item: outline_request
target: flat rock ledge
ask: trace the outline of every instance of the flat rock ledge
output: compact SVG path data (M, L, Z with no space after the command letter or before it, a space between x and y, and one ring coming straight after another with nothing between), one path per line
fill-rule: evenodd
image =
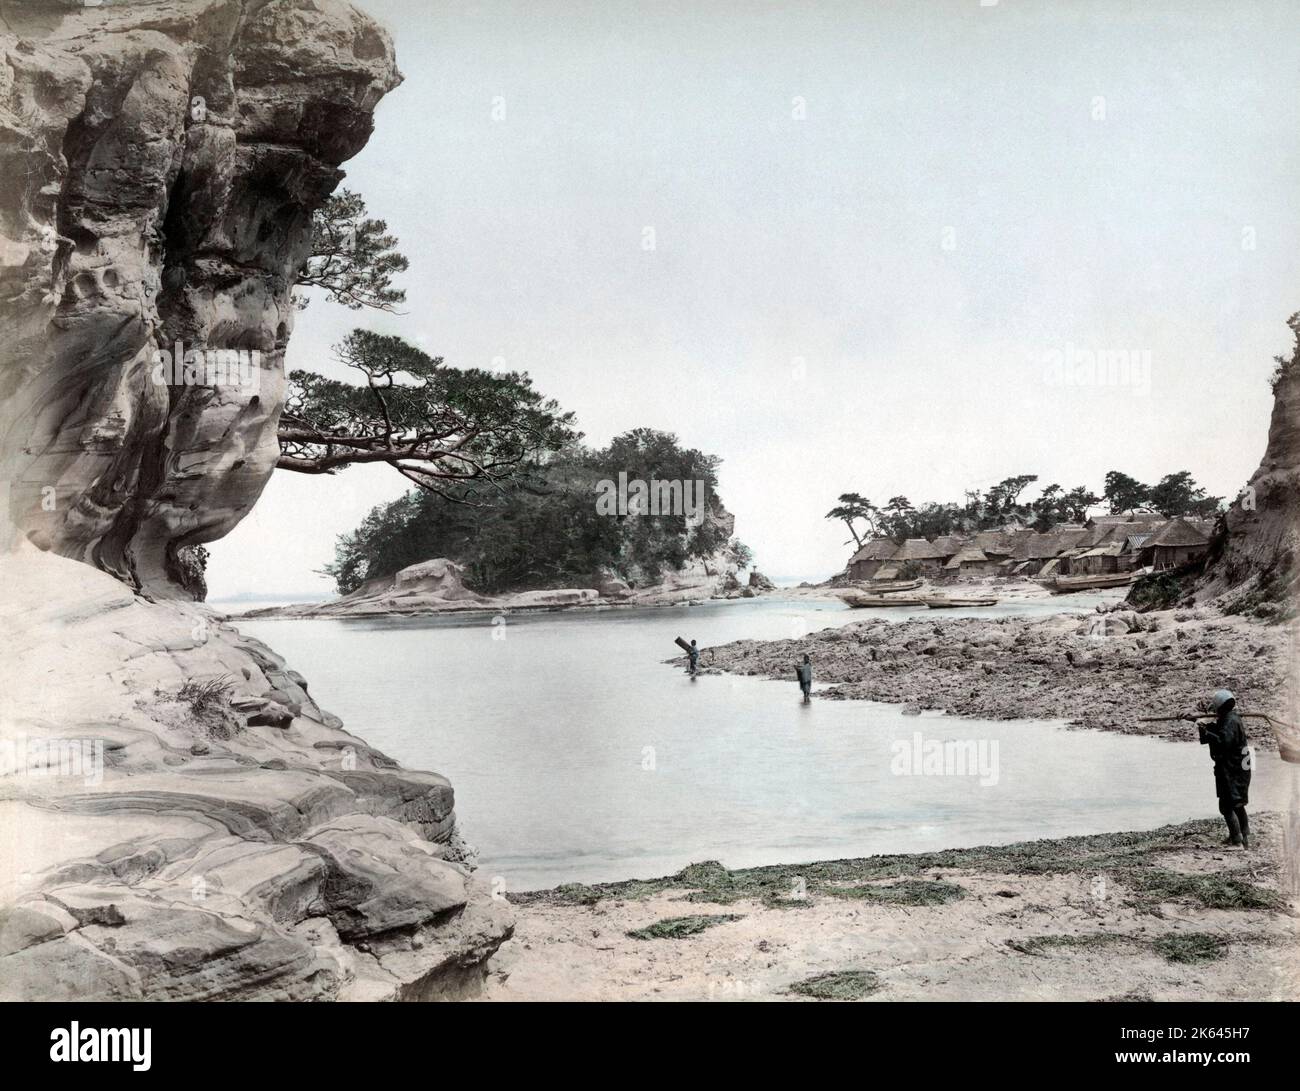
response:
M475 878L456 828L452 787L436 773L404 770L315 705L304 681L265 645L241 635L202 604L151 603L92 567L29 548L0 560L0 634L7 652L0 715L0 1000L428 1000L478 995L489 959L513 931L512 911Z

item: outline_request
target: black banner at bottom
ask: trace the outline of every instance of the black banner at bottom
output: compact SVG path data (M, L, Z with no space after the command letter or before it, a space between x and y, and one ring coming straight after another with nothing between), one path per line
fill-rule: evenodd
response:
M7 1004L3 1012L10 1063L5 1075L144 1078L202 1075L203 1079L339 1077L396 1078L408 1064L427 1063L446 1049L471 1065L476 1057L492 1066L494 1076L515 1066L531 1075L560 1062L573 1076L575 1066L606 1063L681 1064L689 1052L691 1068L703 1067L709 1054L727 1070L756 1063L769 1075L807 1073L808 1066L872 1055L872 1064L920 1065L927 1078L947 1072L1082 1076L1125 1069L1174 1071L1244 1069L1257 1073L1282 1065L1296 1038L1293 1006L1281 1004L880 1004L865 1007L838 1003L520 1005L475 1003L431 1005L161 1004Z

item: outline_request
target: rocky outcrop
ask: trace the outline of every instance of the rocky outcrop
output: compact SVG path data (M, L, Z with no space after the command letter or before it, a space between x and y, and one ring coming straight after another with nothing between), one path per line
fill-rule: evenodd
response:
M481 984L486 961L512 930L512 913L471 875L456 828L452 786L438 774L403 770L315 705L304 681L267 647L222 624L203 605L150 604L102 572L31 548L1 560L0 638L6 647L6 684L0 691L0 948L0 999L429 999L473 994Z
M338 166L366 144L376 103L399 80L389 36L365 14L338 0L176 0L91 7L33 1L5 7L0 36L0 303L6 334L0 349L0 437L10 533L100 568L156 598L191 592L182 549L222 537L251 509L279 457L276 431L284 393L283 357L295 313L290 291L310 241L310 217L343 177ZM178 356L174 367L158 367L160 351Z
M253 506L275 464L295 273L309 245L311 215L343 177L337 166L365 145L375 104L399 80L388 35L363 13L337 0L162 0L87 6L28 0L0 11L0 474L8 490L0 511L0 638L7 652L0 702L0 995L5 999L430 999L475 991L487 960L512 930L510 911L474 880L457 832L452 787L441 775L403 770L316 706L301 676L199 604L203 543L223 536Z
M820 693L821 698L880 701L983 718L1069 719L1085 727L1195 740L1195 728L1185 721L1138 722L1138 716L1179 715L1221 685L1236 693L1243 709L1289 719L1280 683L1290 659L1282 630L1255 619L1227 617L1207 609L1140 614L1130 610L1042 617L919 619L896 622L875 618L785 641L740 641L709 649L709 669L788 680L792 663L811 653L817 682L832 684ZM1265 727L1252 721L1250 733L1253 744L1270 749L1275 741Z
M495 612L550 610L574 607L637 606L673 605L721 597L750 597L775 588L764 576L742 588L737 578L735 563L722 554L697 560L651 584L634 589L621 579L609 573L597 573L590 587L536 589L491 596L479 595L465 587L463 566L442 557L406 567L393 575L373 578L346 595L332 601L253 609L243 617L354 617L486 611Z
M1248 612L1263 616L1294 616L1300 583L1300 461L1300 316L1293 316L1291 323L1297 344L1291 360L1280 367L1274 389L1274 402L1265 452L1257 471L1223 517L1203 573L1193 590L1199 602L1218 597L1223 606L1235 612Z

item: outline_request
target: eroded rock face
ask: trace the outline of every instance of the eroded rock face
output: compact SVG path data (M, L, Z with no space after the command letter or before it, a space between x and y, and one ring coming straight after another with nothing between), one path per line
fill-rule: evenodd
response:
M337 0L172 0L76 10L58 2L7 5L0 28L0 317L0 433L11 531L46 549L83 560L156 597L184 595L194 581L179 551L223 536L248 512L274 468L283 391L283 355L293 322L291 288L309 242L310 217L343 177L338 166L366 144L376 103L399 81L390 39L367 15ZM181 369L156 369L157 351L176 352L244 351L242 370L204 369L200 383L186 386Z
M1300 586L1300 440L1300 367L1292 366L1277 382L1267 444L1260 466L1241 495L1237 497L1226 512L1203 577L1195 590L1200 601L1219 596L1227 607L1263 616L1294 615ZM1300 361L1300 329L1297 329L1296 359Z
M315 705L302 678L265 646L240 634L201 604L150 603L103 572L28 546L0 560L0 637L6 648L6 685L0 688L0 1000L117 999L426 999L472 995L482 984L486 961L512 932L512 913L470 872L456 828L451 785L439 774L402 769ZM221 692L206 702L195 685L216 682Z
M273 653L186 597L201 579L195 548L226 533L253 505L275 464L294 274L307 251L311 215L341 179L338 166L366 143L376 102L399 81L388 36L362 12L334 0L121 0L87 10L53 0L5 4L0 18L0 477L9 489L0 513L0 639L7 650L0 718L0 999L427 999L471 993L512 926L509 910L474 879L456 829L452 788L439 774L404 770L314 704L305 681ZM160 350L204 364L201 376L157 364Z

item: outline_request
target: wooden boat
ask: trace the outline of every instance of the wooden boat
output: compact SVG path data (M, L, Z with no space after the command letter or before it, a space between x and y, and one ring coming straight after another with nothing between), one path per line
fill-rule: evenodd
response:
M919 606L924 604L925 599L902 595L869 595L861 592L849 591L842 591L839 596L850 608L881 608L911 606Z
M924 600L926 606L933 609L941 609L963 607L982 607L996 605L999 600L995 597L976 598L972 597L966 598L934 596Z
M1075 591L1111 588L1127 586L1133 581L1135 573L1130 572L1097 575L1069 576L1058 576L1046 584L1054 594L1070 593Z
M870 594L887 594L914 590L922 585L923 580L917 579L909 581L884 581L877 583L869 581L863 584L857 589Z

